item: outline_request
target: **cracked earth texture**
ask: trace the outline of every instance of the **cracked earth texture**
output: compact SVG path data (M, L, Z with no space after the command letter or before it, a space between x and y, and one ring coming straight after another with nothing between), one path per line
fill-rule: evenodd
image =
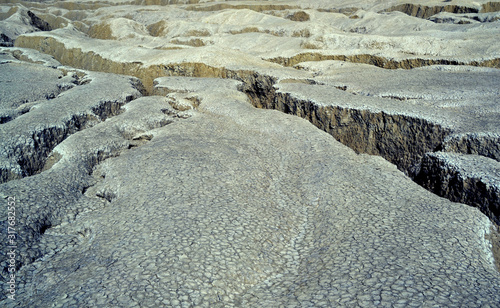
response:
M7 307L495 307L500 303L499 236L495 229L500 217L499 140L499 101L498 6L496 2L457 0L444 3L428 0L408 5L402 1L162 1L95 1L0 3L0 106L1 182L0 243L2 275L1 305ZM12 220L6 205L15 197L15 263L11 266L8 228ZM15 268L14 294L9 281Z

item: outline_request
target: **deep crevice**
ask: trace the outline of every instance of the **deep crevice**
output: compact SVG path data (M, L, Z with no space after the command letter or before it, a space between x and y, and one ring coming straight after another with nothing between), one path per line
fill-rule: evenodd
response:
M29 16L31 25L32 25L42 31L51 31L52 29L48 23L40 18L31 11L27 11L27 15Z
M274 87L275 79L263 76L252 83L244 86L240 89L247 94L255 107L278 110L282 112L299 116L306 119L317 127L327 132L340 142L348 146L356 152L382 156L408 175L413 176L417 174L420 162L424 154L433 151L442 144L446 136L450 134L450 130L420 118L382 112L375 113L367 110L361 110L336 106L320 106L310 101L293 98L290 94L277 91Z
M42 235L50 228L53 226L49 223L46 224L42 224L40 227L39 233Z
M459 145L451 141L454 137L449 138L451 130L421 118L404 115L350 108L332 105L328 106L321 106L310 101L295 98L288 93L277 91L275 87L276 79L266 76L253 75L248 78L243 78L244 84L239 89L246 93L254 106L258 108L273 109L305 118L317 127L327 132L340 142L357 152L380 156L394 164L418 184L431 191L452 201L464 203L478 208L496 224L500 224L500 194L495 187L485 185L481 180L473 178L464 179L460 173L453 175L450 168L440 169L442 173L432 181L422 181L423 175L427 166L428 154L443 149L452 151L456 145L458 153L476 153L496 155L497 151L490 146L486 149L480 148L472 137L460 140ZM436 183L447 186L443 189L435 189ZM450 177L461 178L462 181L447 181ZM420 170L424 162L424 170Z
M112 192L107 191L103 191L96 194L97 197L104 199L108 202L112 202L112 200L116 198L116 194Z
M74 115L62 125L56 125L44 128L33 132L27 143L22 144L18 144L10 150L10 157L16 157L17 162L21 169L21 174L13 173L11 169L0 169L0 183L4 183L9 181L34 175L49 169L47 166L47 159L54 148L68 137L73 134L86 128L91 127L97 123L105 120L109 117L115 116L123 112L121 107L133 98L127 97L126 102L112 101L106 101L92 108L92 112L78 115Z
M498 225L500 225L500 194L498 186L490 185L481 178L464 176L459 169L452 166L448 166L446 161L441 159L436 155L424 155L421 164L421 172L412 178L415 182L436 194L447 198L452 201L463 203L476 207L491 219Z

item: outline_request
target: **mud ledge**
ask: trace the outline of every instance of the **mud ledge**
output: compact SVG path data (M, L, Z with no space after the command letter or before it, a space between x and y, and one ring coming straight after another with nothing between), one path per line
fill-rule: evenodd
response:
M467 13L479 13L480 9L473 7L462 6L456 5L432 6L427 6L409 3L401 4L382 11L383 12L388 12L397 11L402 12L410 16L426 19L432 16L441 12L446 12L458 14Z
M294 66L302 62L313 61L317 61L334 60L373 65L381 68L390 69L409 69L434 65L465 65L483 67L500 68L500 58L496 58L479 61L472 61L466 62L457 60L443 59L438 58L434 59L419 58L419 57L403 59L400 60L387 58L369 54L343 55L331 55L314 52L306 52L304 53L300 53L291 57L279 57L267 59L268 61L285 66Z

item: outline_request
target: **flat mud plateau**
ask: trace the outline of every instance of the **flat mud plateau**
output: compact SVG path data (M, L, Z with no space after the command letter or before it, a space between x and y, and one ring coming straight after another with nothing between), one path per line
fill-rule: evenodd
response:
M9 307L496 307L500 301L500 41L500 2L459 0L443 1L232 1L186 0L82 1L1 1L0 8L0 240L2 288L0 306Z

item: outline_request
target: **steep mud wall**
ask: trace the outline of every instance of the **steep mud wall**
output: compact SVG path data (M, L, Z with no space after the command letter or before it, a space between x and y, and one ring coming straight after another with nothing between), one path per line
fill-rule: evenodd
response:
M435 59L415 58L403 59L401 60L391 59L379 56L367 54L351 55L328 55L320 53L311 52L307 52L288 57L280 57L269 59L269 61L285 66L293 66L301 62L333 60L344 61L355 63L359 63L368 64L387 69L409 69L426 66L437 65L465 65L485 67L500 68L500 58L488 59L477 61L464 62L455 60L445 59Z
M500 11L500 2L489 2L482 5L482 8L480 12L483 13L495 12Z
M273 109L304 118L336 139L359 153L378 155L393 163L423 187L445 198L477 207L495 223L500 224L500 189L494 177L486 176L482 173L479 175L469 172L478 159L498 159L499 136L492 134L477 134L451 135L453 131L422 118L399 114L391 114L384 112L374 112L366 109L344 108L333 103L327 106L316 103L310 100L299 99L286 92L277 91L274 87L275 79L263 76L253 78L247 78L241 89L248 95L255 107ZM458 168L454 161L445 155L435 154L441 149L453 153L482 155L478 158L471 158L471 164L465 168Z
M483 4L480 8L474 7L455 5L429 6L422 5L409 3L397 5L383 11L383 12L387 12L398 11L407 14L407 15L424 19L427 19L436 14L443 12L458 14L475 13L488 13L500 11L500 2L489 2Z
M372 112L368 110L349 109L337 106L322 107L310 102L293 99L287 94L280 93L275 100L275 109L281 110L288 113L295 114L307 119L319 128L329 133L336 139L359 153L364 153L381 156L393 163L410 176L414 175L422 157L426 152L433 151L443 140L448 130L420 118L382 112Z
M500 136L492 133L483 133L481 134L475 133L464 134L447 137L443 144L442 150L448 152L453 152L467 154L479 155L494 159L500 162Z
M398 168L412 177L418 172L420 160L426 152L434 151L443 141L445 137L449 134L449 130L423 119L409 116L342 107L336 106L333 101L331 106L321 106L311 101L298 99L287 93L271 90L273 79L262 77L245 86L242 90L247 93L255 107L280 110L285 113L296 115L306 119L319 128L330 134L336 139L359 153L365 153L373 155L379 155L398 166Z
M456 5L434 6L427 6L409 3L395 6L388 9L384 10L386 12L399 11L411 16L426 19L432 16L441 12L446 12L459 14L466 13L478 13L479 9L472 7L460 6Z
M417 183L440 196L444 196L451 201L463 203L474 206L478 208L498 225L500 225L500 191L499 186L494 184L498 181L498 177L490 177L488 174L476 169L471 172L469 167L467 170L460 168L464 162L477 166L479 160L485 160L484 165L488 166L488 172L499 168L497 166L488 163L487 159L479 157L472 157L451 153L439 152L437 153L427 153L422 159L420 172L414 179ZM456 160L462 160L458 163L455 163Z
M203 63L191 63L187 62L181 63L149 66L145 66L140 62L130 62L126 63L118 62L105 58L91 51L87 52L83 51L79 48L68 48L61 42L51 37L45 37L37 36L33 37L27 36L21 36L16 41L16 47L31 48L53 56L60 62L65 65L87 70L104 72L138 77L143 83L146 92L151 93L154 86L154 79L159 77L172 76L205 77L232 78L236 78L244 76L247 72L240 72L232 71L227 69L210 66Z

